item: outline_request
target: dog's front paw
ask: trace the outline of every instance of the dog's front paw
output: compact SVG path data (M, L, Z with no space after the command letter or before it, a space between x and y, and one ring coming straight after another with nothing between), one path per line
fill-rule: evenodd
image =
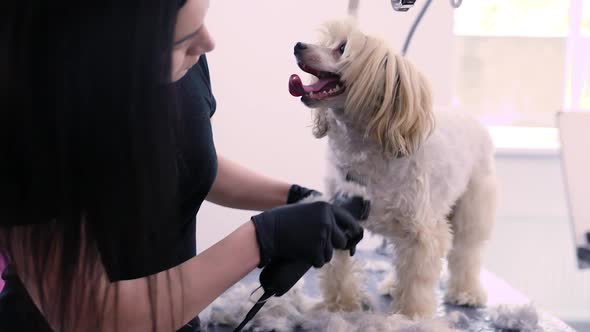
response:
M434 317L436 311L437 301L434 293L426 295L422 297L416 296L412 296L413 294L406 293L399 289L395 289L393 301L393 313L403 315L411 319L416 320Z
M408 318L416 321L417 320L426 319L434 317L435 313L435 308L429 305L417 302L413 302L415 303L410 303L399 305L394 304L393 309L393 315L402 315Z
M444 299L446 303L463 306L479 307L485 305L487 301L487 295L485 291L481 286L477 285L470 288L460 287L450 287L447 292Z
M321 304L319 308L325 309L331 312L346 312L361 311L363 307L363 302L351 299L340 299L335 301L326 301Z
M345 312L364 311L372 309L373 305L369 296L364 291L350 292L343 291L338 293L328 294L332 296L324 296L324 300L319 303L315 306L315 309L320 310L326 310L332 312Z

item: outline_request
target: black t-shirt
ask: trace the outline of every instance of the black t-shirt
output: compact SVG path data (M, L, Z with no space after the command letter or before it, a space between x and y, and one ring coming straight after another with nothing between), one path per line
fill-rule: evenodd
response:
M180 125L177 158L179 170L179 188L181 200L181 218L175 222L166 221L166 235L160 238L167 243L160 243L153 248L166 248L166 249L142 253L149 257L149 265L134 266L134 262L103 262L112 281L136 278L153 274L169 269L182 263L196 255L196 214L211 188L217 172L217 158L213 140L210 118L216 110L216 102L211 89L209 72L206 58L203 54L198 63L180 80L173 84L177 85L180 116ZM0 296L0 331L50 331L44 319L30 299L13 269L8 265L2 275L5 285ZM137 261L145 261L143 257Z

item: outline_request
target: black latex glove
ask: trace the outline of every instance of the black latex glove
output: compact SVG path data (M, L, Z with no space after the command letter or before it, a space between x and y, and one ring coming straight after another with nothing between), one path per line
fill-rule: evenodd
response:
M315 190L303 187L296 184L293 184L290 188L287 199L287 204L291 204L296 203L307 197L312 196L317 196L321 195L321 193Z
M263 267L273 260L288 261L302 261L319 268L332 259L333 249L350 250L352 255L356 246L363 236L363 230L355 219L343 208L324 202L315 202L306 204L287 205L272 209L252 217L256 230L256 234L261 256L259 267Z
M312 266L301 261L273 261L263 269L259 276L259 280L261 285L266 292L274 293L275 296L281 296L294 286L298 280L304 276L311 267Z

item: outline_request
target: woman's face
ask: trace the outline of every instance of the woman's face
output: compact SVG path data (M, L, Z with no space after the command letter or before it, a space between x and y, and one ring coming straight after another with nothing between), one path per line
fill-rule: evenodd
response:
M209 6L209 0L187 0L184 6L179 10L176 23L172 56L172 71L171 78L172 82L180 80L187 72L199 59L200 55L210 51L214 49L214 43L204 23L205 16Z

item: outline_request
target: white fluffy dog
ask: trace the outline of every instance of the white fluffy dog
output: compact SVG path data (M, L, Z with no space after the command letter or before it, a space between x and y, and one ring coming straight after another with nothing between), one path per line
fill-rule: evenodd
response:
M315 109L314 135L319 138L327 135L329 140L329 161L330 167L327 189L328 198L338 191L364 195L371 200L371 212L363 226L372 232L382 235L394 244L396 256L394 263L397 278L390 291L394 304L393 312L416 318L433 316L437 305L435 289L441 273L442 259L448 255L449 279L445 300L453 304L476 306L485 304L487 296L479 281L482 247L489 236L495 219L496 189L492 142L485 128L472 118L456 113L433 113L431 92L427 80L408 60L392 51L383 40L363 34L351 20L328 22L324 27L324 37L320 44L296 43L295 55L301 69L315 76L313 85L303 85L298 75L292 75L289 84L291 95L300 96L305 105ZM325 305L332 310L355 310L361 308L362 295L358 279L353 272L353 262L347 253L338 253L322 272L321 286Z

